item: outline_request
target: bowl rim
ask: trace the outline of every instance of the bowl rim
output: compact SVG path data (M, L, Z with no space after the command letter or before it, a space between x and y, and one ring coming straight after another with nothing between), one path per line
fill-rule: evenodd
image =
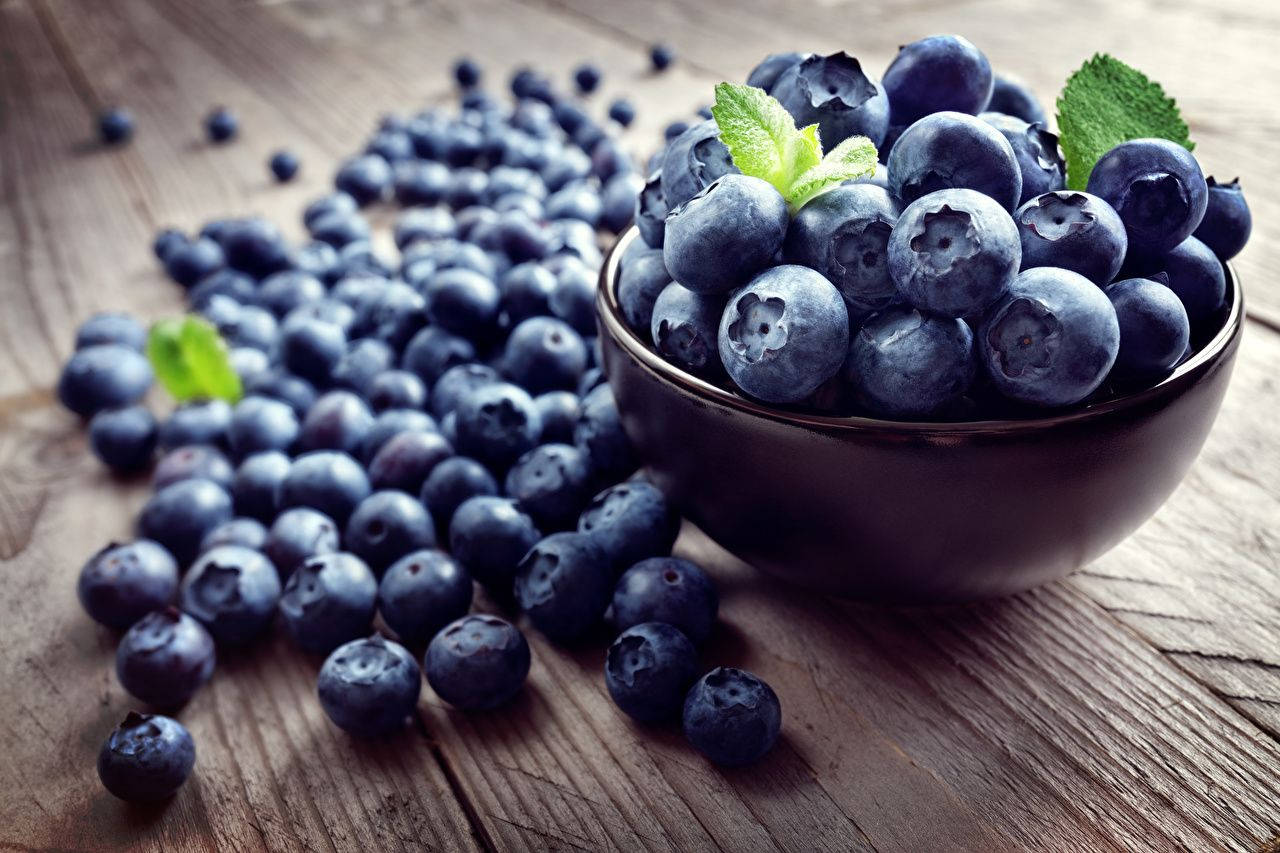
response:
M930 434L1022 432L1093 420L1135 408L1185 389L1222 358L1244 329L1244 296L1236 272L1228 262L1223 264L1227 281L1227 295L1231 303L1226 321L1211 340L1160 382L1152 386L1070 411L1030 418L959 421L901 421L859 416L838 416L776 408L722 388L685 371L660 357L647 341L642 341L624 320L616 295L617 273L623 253L640 234L634 224L615 239L600 269L596 306L602 334L607 334L651 375L705 401L781 423L838 430Z

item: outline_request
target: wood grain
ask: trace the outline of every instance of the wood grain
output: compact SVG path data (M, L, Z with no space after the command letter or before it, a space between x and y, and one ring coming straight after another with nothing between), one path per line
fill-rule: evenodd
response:
M1219 15L1189 0L1161 6L1159 40L1136 28L1141 11L1088 0L1071 17L1089 24L1090 38L1052 40L1028 63L1025 39L1064 25L1037 8L980 0L941 12L924 4L795 6L750 0L737 15L666 0L641 5L558 0L343 4L333 0L232 6L188 0L0 1L0 181L0 303L5 322L0 385L0 569L5 575L0 683L21 686L0 693L0 848L313 849L1257 850L1280 843L1280 667L1279 450L1273 422L1280 334L1251 322L1220 421L1185 485L1136 537L1070 580L1014 599L954 610L881 610L819 600L761 577L688 528L678 549L709 566L724 591L723 623L705 661L746 666L771 681L784 701L784 741L763 765L721 773L695 756L676 731L637 728L611 705L599 676L605 635L577 650L557 650L531 631L535 661L528 688L514 706L488 715L457 714L424 688L419 725L382 744L359 744L331 728L313 698L317 660L295 653L282 638L220 665L217 679L182 713L200 747L198 774L166 810L126 810L102 792L90 768L102 737L129 704L110 671L114 638L85 619L71 592L81 561L105 540L125 535L147 485L110 480L86 454L79 424L52 404L48 390L76 323L97 307L125 307L152 316L178 309L180 294L156 272L147 245L153 229L168 222L191 228L210 216L259 211L295 231L301 201L327 184L335 158L357 147L379 114L443 95L447 63L465 47L502 80L513 66L532 61L563 79L581 57L596 58L610 73L595 110L617 92L637 100L640 117L627 142L638 155L656 143L663 125L708 100L711 81L742 72L768 49L852 47L882 64L898 40L956 28L956 17L1001 67L1018 67L1044 93L1089 49L1112 49L1165 81L1192 114L1206 161L1238 164L1252 186L1272 180L1263 148L1275 113L1246 117L1259 95L1244 84L1276 64L1258 40L1278 27L1275 12L1256 3ZM121 100L139 114L140 132L131 147L106 152L84 144L96 106ZM1277 262L1261 229L1240 264L1251 299L1265 319L1279 299L1265 275ZM229 103L243 117L244 137L226 148L201 142L199 119L213 102ZM265 156L284 143L304 154L301 182L280 188L266 181ZM658 37L675 43L684 59L670 75L649 75L645 48Z

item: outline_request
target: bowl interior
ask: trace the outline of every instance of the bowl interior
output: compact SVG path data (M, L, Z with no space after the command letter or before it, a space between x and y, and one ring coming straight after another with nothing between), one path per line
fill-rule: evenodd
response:
M947 434L958 433L1006 432L1012 430L1032 430L1095 417L1147 401L1153 397L1168 393L1171 386L1184 384L1218 358L1238 332L1244 317L1243 295L1233 268L1225 263L1227 312L1221 328L1197 351L1160 382L1148 387L1078 406L1067 412L1058 412L1036 417L963 421L898 421L859 416L837 416L765 404L687 373L664 359L654 350L646 335L644 340L625 323L616 294L618 270L623 253L640 235L634 226L621 235L610 250L601 269L597 300L602 331L610 335L648 370L690 392L720 404L761 417L806 425L857 430Z

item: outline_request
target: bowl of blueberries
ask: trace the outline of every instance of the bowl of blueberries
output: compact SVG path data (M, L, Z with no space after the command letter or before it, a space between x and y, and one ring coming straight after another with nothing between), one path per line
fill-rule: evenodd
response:
M660 487L707 534L748 563L802 585L836 595L895 602L951 602L1015 593L1068 574L1119 543L1153 514L1181 481L1208 435L1229 380L1243 325L1243 296L1227 262L1247 241L1251 219L1238 184L1206 178L1187 141L1151 136L1087 139L1072 111L1105 91L1107 72L1140 74L1107 57L1095 57L1073 76L1058 103L1061 141L1028 88L993 73L986 57L963 37L935 36L904 46L878 81L849 55L776 54L756 66L744 86L721 84L712 117L668 142L637 198L635 227L618 239L603 267L596 301L603 359L625 429ZM808 125L831 150L814 172L778 181L799 142L780 144L778 157L751 159L762 147L742 129L759 115L775 140ZM848 167L867 144L880 161Z

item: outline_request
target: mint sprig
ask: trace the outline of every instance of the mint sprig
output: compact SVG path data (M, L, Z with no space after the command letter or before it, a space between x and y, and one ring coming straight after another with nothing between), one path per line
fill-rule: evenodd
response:
M1168 139L1193 151L1188 128L1173 99L1168 96L1160 85L1129 65L1107 54L1096 54L1069 77L1057 101L1057 121L1060 133L1060 141L1067 167L1067 184L1070 189L1084 190L1095 163L1110 149L1127 140L1152 137Z
M779 102L759 88L723 82L715 87L715 103L711 109L722 140L728 149L736 167L744 174L766 180L780 192L794 211L828 186L874 173L877 157L876 149L867 137L849 137L824 156L816 124L797 129L791 116Z
M242 392L240 379L231 364L227 347L215 327L195 314L180 318L159 321L152 326L147 341L146 354L159 381L172 396L180 402L200 398L219 398L233 403L240 399Z

